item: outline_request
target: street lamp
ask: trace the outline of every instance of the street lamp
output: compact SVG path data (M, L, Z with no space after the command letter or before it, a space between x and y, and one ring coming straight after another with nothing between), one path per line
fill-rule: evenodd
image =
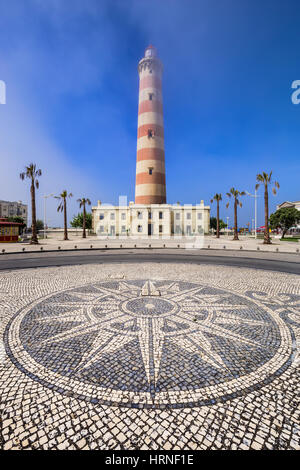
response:
M50 197L52 197L55 195L52 193L48 195L45 195L43 196L44 200L44 241L46 237L46 199Z
M257 198L261 196L257 195L257 189L255 189L255 194L252 194L246 191L246 194L251 197L254 197L255 201L255 239L257 239Z

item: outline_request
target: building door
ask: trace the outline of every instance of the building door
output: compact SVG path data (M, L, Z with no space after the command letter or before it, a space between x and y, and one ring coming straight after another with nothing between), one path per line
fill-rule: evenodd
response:
M153 233L153 224L149 223L151 224L148 224L148 236L151 236Z
M114 236L115 234L115 226L111 226L110 229L110 235Z

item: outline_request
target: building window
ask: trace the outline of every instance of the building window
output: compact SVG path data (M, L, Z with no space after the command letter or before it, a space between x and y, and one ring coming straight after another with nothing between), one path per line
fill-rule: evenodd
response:
M111 213L110 216L110 220L115 220L115 213Z
M153 93L149 93L149 100L152 101L153 99L154 94Z
M181 229L180 225L176 225L175 228L175 232L176 234L180 234L181 233Z
M200 224L198 227L198 233L201 234L203 233L203 228Z
M152 219L152 212L148 212L148 218L151 219Z
M124 220L126 220L126 213L122 213L121 215L121 219Z
M187 213L186 216L187 220L190 220L191 218L191 213Z
M149 73L152 74L152 69L151 70L150 68Z
M202 220L202 213L198 213L197 218L198 216L198 220Z
M149 139L154 137L154 133L152 129L148 129L148 137Z
M153 168L149 168L149 175L152 175L153 173Z
M138 211L137 213L137 217L138 219L142 219L143 217L143 216L142 212Z
M180 220L180 213L177 212L175 215L176 220Z
M163 212L159 212L159 219L163 219Z
M188 225L186 227L186 233L187 235L191 235L191 227L192 226Z
M163 226L161 225L159 225L159 233L163 233Z
M100 226L99 227L99 232L102 233L104 232L104 226L102 225Z
M122 226L121 229L122 232L126 232L126 226Z
M99 216L99 220L103 220L104 219L104 215L102 212Z
M141 233L142 233L142 226L140 225L138 225L138 232Z

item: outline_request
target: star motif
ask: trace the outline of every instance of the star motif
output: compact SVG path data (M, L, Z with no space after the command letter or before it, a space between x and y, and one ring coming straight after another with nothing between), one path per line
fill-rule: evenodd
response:
M83 354L77 368L77 372L87 370L99 361L104 354L119 351L134 339L138 339L139 347L150 391L155 389L158 381L165 340L190 354L200 358L205 363L218 370L230 371L223 359L213 346L211 336L225 338L233 342L255 348L262 347L261 342L246 337L234 331L235 327L228 330L227 325L237 327L241 325L263 327L266 322L240 315L250 307L245 303L232 303L227 292L208 294L203 286L195 286L182 289L177 282L156 283L147 280L142 286L130 282L120 281L113 287L104 284L93 287L92 293L78 290L70 292L72 298L65 301L49 301L52 310L65 309L66 311L37 318L38 322L46 324L75 322L73 327L34 343L35 348L49 343L55 344L91 333L95 333L91 348ZM120 306L135 299L142 304L142 313L138 310L125 310ZM156 303L160 306L167 306L166 313L161 312ZM180 306L172 313L167 313L174 305Z

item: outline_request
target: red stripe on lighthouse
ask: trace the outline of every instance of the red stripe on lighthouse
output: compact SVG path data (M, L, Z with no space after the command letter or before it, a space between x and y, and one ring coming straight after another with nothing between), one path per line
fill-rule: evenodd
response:
M144 148L137 151L137 161L148 160L157 160L164 161L165 155L165 153L163 149L157 148Z
M157 88L161 89L162 85L162 83L160 79L156 76L151 76L153 77L147 76L140 80L140 90L144 89L145 88Z
M142 173L138 173L136 176L136 185L143 184L154 184L152 183L159 184L165 184L165 176L163 173L155 172L151 175L148 174L150 173L143 172Z
M141 114L147 112L157 112L162 114L163 113L163 109L162 104L160 101L156 100L146 100L139 103L139 112L137 113Z
M154 132L154 136L158 136L162 138L164 137L164 129L162 126L155 124L145 124L147 125L142 125L138 127L138 138L146 136L148 136L148 131L151 130Z

